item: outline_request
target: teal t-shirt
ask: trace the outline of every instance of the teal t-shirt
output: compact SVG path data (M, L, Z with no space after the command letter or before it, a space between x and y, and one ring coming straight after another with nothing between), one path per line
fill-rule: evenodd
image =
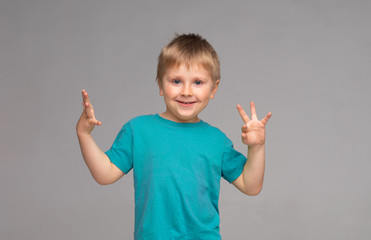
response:
M106 153L110 160L126 174L133 168L135 199L135 224L134 239L139 240L168 240L183 239L212 240L221 239L219 231L219 212L218 205L221 176L231 184L242 173L246 157L234 149L231 141L217 128L211 126L202 120L196 123L178 123L163 118L157 114L136 117L124 125L118 134L111 148Z

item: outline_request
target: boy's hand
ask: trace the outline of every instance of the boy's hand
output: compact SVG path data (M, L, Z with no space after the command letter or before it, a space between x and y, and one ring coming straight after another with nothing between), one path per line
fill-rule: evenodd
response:
M96 125L100 125L103 123L97 120L96 120L93 107L91 104L88 94L85 90L82 90L82 95L83 101L82 106L83 104L83 111L81 116L76 126L76 130L77 134L81 133L85 133L90 134L93 130Z
M242 132L241 136L242 142L250 147L258 146L259 145L263 145L265 142L265 126L270 118L272 114L270 111L260 122L257 117L257 116L254 102L250 102L251 114L251 120L240 105L237 105L237 108L242 119L245 123L241 128Z

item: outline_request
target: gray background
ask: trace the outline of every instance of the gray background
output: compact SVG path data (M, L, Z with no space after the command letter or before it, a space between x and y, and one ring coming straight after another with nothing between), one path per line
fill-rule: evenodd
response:
M0 155L1 159L0 178L0 239L132 239L134 224L134 200L132 172L113 185L101 186L94 182L81 156L75 131L75 125L81 113L81 89L85 88L89 93L102 126L95 129L93 135L102 150L108 150L122 125L135 115L164 112L164 101L159 95L155 80L156 60L161 48L177 33L196 32L207 38L219 54L221 61L222 77L217 96L201 115L203 119L223 130L233 141L239 151L245 152L246 148L240 141L240 129L242 122L235 107L239 102L249 112L249 101L255 100L260 119L270 110L273 115L267 126L265 186L258 197L247 197L222 179L220 200L221 232L224 239L369 239L371 215L370 137L371 15L371 1L187 1L153 1L23 0L0 0Z

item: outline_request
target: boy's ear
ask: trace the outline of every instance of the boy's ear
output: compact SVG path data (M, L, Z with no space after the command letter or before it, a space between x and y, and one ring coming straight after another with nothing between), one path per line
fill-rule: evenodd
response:
M214 84L210 97L210 99L214 99L216 92L217 91L220 80L218 79Z
M159 92L160 96L164 96L163 91L161 84L158 84L159 88Z

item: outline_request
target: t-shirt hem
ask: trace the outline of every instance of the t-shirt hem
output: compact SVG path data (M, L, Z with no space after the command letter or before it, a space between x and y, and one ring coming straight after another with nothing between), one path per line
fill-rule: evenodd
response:
M245 164L247 159L243 156L241 156L241 160L243 159L245 160L243 164L240 168L236 169L232 175L232 177L230 177L227 179L226 180L231 184L242 174L243 170Z
M123 173L127 174L129 171L125 166L113 157L109 151L106 151L105 153L113 164L119 168Z

